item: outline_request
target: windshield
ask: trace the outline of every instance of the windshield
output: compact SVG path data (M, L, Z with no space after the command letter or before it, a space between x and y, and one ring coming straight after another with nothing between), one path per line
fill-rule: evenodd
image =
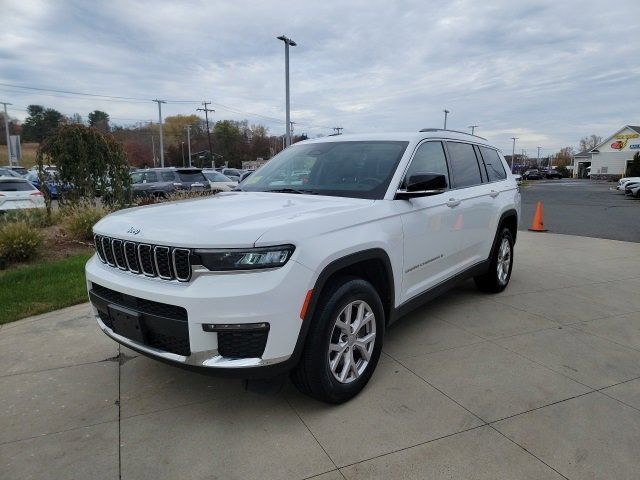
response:
M296 193L304 193L372 199L382 199L397 166L408 144L402 141L344 141L322 143L295 145L277 155L243 182L242 191L266 191Z
M209 181L216 182L231 182L233 181L221 173L214 171L204 171L202 172Z

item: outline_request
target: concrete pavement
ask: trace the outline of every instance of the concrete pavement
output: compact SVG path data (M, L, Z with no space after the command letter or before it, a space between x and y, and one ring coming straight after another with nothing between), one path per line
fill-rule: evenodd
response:
M590 238L520 232L512 282L504 293L490 297L476 291L470 281L400 321L387 332L383 356L370 383L361 395L343 406L328 406L303 397L290 384L278 395L260 395L243 391L239 382L206 377L155 362L116 345L97 329L86 304L1 326L0 333L0 479L253 479L370 479L374 478L485 479L637 478L640 467L640 325L640 244Z

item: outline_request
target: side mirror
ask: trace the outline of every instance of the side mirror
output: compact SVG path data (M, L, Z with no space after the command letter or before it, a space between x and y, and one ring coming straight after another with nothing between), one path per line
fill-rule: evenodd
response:
M406 189L401 189L396 192L396 199L406 199L418 197L434 195L442 193L447 189L447 183L446 176L442 174L430 173L416 173L407 178L406 183Z

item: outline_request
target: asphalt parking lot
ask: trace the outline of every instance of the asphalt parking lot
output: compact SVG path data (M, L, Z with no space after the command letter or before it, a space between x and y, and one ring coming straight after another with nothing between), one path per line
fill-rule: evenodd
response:
M545 226L550 232L627 241L640 242L640 201L617 191L612 191L616 184L611 182L599 182L575 179L530 181L522 189L522 221L519 228L526 229L531 225L536 205L539 200L543 203Z
M639 244L574 236L520 232L512 281L506 291L496 296L482 295L468 282L394 325L387 334L383 357L370 384L359 397L341 406L328 406L303 397L289 384L280 394L262 395L244 391L239 382L194 374L144 358L116 345L97 329L86 304L1 326L0 337L0 479L271 479L370 479L374 478L485 479L636 479L640 470L640 347Z

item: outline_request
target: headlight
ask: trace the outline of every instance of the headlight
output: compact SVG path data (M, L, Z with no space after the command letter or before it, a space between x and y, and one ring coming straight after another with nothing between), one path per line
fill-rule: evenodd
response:
M293 245L279 245L279 246L255 248L243 249L217 249L213 250L201 249L194 250L194 258L192 258L192 264L200 264L213 271L248 270L272 268L277 268L285 265L291 256L295 248Z

